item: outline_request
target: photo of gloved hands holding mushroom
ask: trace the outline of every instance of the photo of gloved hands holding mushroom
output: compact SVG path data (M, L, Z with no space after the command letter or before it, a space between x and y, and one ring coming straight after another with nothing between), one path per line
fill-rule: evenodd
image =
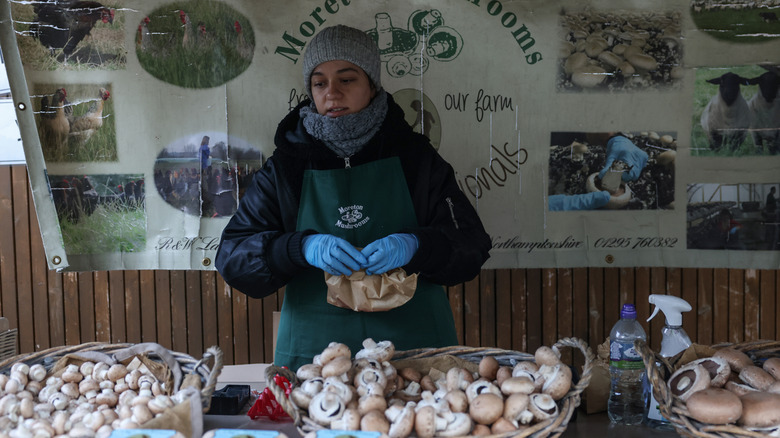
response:
M675 133L663 133L649 131L636 133L624 132L602 132L594 133L572 132L555 132L551 134L549 166L548 209L552 211L638 209L672 209L674 199L674 163L677 147Z

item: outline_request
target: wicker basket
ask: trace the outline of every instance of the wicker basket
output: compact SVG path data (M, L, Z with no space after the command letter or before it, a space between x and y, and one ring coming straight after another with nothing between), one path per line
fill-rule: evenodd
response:
M714 438L722 438L765 437L766 434L752 431L736 425L716 425L699 422L691 417L685 403L678 398L673 397L667 386L664 376L668 376L679 367L675 362L679 359L680 355L676 356L669 361L654 352L642 341L637 341L635 345L643 360L647 371L648 380L652 385L653 393L659 405L659 409L662 416L670 421L677 433L683 436ZM780 357L780 341L761 341L734 344L726 343L713 345L712 348L716 349L728 347L736 349L745 353L753 360L756 365L760 365L762 360L771 357ZM656 366L656 361L661 363L662 369Z
M200 377L202 386L200 392L204 412L208 411L218 378L223 366L223 353L218 347L214 346L209 348L202 359L197 360L186 354L170 351L171 356L175 359L183 375L194 374ZM42 364L48 370L62 357L69 354L77 354L85 352L96 352L111 355L116 352L140 344L120 343L99 343L95 342L71 346L65 346L55 347L32 353L23 354L8 358L0 362L0 373L7 374L14 363L23 362L29 365ZM149 358L156 361L163 361L155 354L150 354Z
M558 437L564 432L571 417L581 400L580 396L590 382L593 364L595 357L586 343L578 338L562 338L552 348L557 350L563 347L578 348L586 358L582 373L578 381L559 402L559 415L554 418L534 424L529 428L523 430L501 434L491 435L492 438L520 437L531 437L535 438L550 437ZM528 353L482 347L453 346L449 347L430 349L419 349L396 352L393 361L411 359L421 359L449 355L475 363L479 363L483 357L491 356L495 357L501 365L510 366L522 361L534 361L534 356ZM285 396L282 387L272 384L268 386L276 399L291 418L302 435L325 428L312 420ZM266 382L273 382L274 375L279 374L288 379L295 387L298 383L295 374L288 369L274 366L266 368Z
M17 343L18 331L15 327L14 329L7 330L0 333L0 361L10 357L16 356L16 349Z

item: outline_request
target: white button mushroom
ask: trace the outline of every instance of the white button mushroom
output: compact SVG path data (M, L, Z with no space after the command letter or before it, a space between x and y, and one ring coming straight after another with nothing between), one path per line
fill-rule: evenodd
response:
M335 393L326 391L322 391L313 397L309 405L309 415L315 422L323 426L329 426L331 422L338 419L342 416L345 409L345 404L341 398Z

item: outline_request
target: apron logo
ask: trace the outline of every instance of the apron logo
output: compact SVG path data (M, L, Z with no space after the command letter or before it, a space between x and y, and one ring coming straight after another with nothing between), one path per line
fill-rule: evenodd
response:
M345 229L352 229L360 227L369 221L370 217L364 217L362 210L363 210L363 205L350 205L352 206L341 207L337 208L341 216L335 225L340 228Z

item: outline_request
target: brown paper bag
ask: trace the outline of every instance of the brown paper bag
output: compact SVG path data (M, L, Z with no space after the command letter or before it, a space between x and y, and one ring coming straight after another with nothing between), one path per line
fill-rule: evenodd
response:
M325 272L325 279L328 287L327 302L333 305L358 311L371 312L386 311L403 305L413 297L417 283L417 274L407 275L403 268L397 268L380 275L367 275L364 270L357 271L348 277L343 275L334 276Z
M605 342L597 347L597 356L593 362L591 378L590 382L584 391L582 397L584 408L587 414L602 412L606 411L610 390L609 357L609 338Z

